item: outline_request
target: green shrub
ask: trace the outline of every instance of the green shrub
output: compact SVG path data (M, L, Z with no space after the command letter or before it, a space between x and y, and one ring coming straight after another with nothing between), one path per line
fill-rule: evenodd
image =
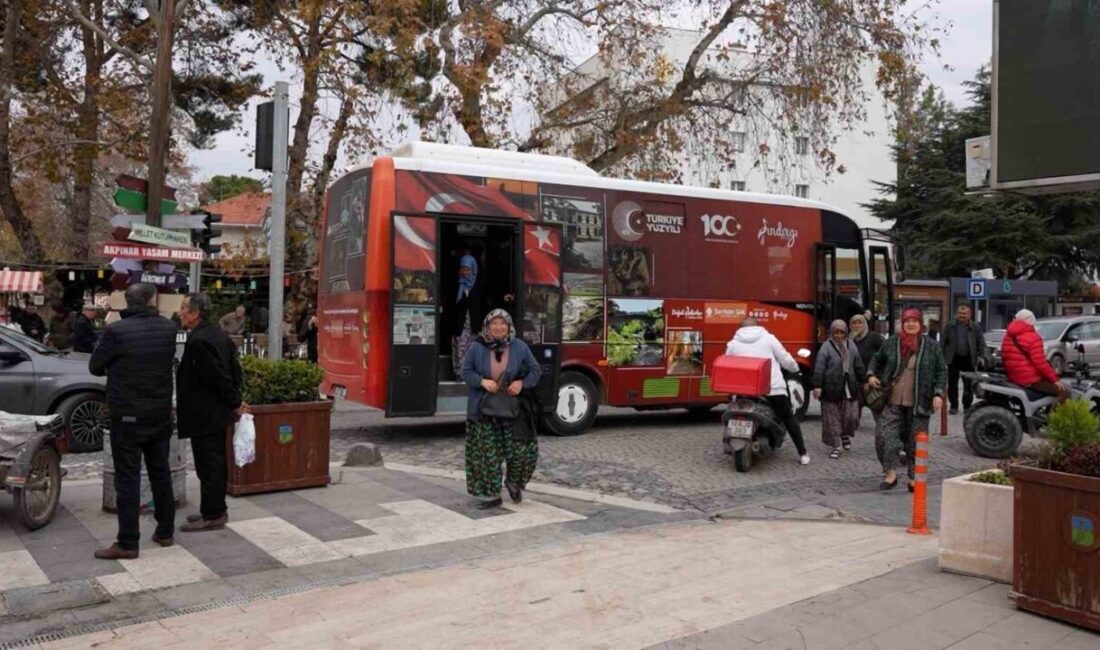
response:
M271 360L245 355L241 360L244 389L243 401L252 405L275 404L318 401L319 397L318 388L324 377L324 371L319 367L306 361L296 360Z
M1063 453L1068 453L1074 448L1083 445L1100 443L1100 433L1098 429L1100 422L1091 411L1091 403L1083 399L1069 400L1053 409L1051 413L1045 435L1046 440Z
M1009 486L1013 484L1011 476L1000 470L989 470L975 474L969 479L971 482Z

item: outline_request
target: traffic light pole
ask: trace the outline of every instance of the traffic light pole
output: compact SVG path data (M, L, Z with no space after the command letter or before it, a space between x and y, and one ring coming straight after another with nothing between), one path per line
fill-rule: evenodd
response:
M286 196L289 119L288 109L289 87L287 82L276 82L274 96L274 117L272 171L272 184L269 299L268 356L272 359L281 359L283 350L282 329L284 302L284 279L286 228Z

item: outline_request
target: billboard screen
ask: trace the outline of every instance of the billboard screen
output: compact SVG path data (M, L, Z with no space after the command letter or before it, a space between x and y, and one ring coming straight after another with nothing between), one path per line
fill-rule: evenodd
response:
M1056 178L1084 182L1100 180L1100 0L999 0L996 5L997 16L994 73L996 183L999 188L1049 184L1035 181Z

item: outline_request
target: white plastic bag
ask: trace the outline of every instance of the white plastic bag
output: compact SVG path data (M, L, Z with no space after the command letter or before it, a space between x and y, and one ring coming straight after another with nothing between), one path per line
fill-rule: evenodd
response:
M235 462L238 467L243 467L255 460L255 440L256 436L253 415L249 413L244 413L236 424L233 437L233 442Z

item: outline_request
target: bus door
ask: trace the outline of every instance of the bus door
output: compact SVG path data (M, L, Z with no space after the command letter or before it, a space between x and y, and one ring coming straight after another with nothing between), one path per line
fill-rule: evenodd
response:
M391 241L392 274L390 343L387 417L434 415L437 404L437 343L441 330L439 320L439 225L436 217L393 214L392 218Z
M522 282L517 311L522 317L516 319L516 326L522 330L517 332L529 345L540 365L542 373L538 391L545 412L556 409L562 325L562 228L560 224L541 222L525 222L522 227Z
M832 321L835 310L835 301L837 292L836 279L837 275L836 250L835 245L819 243L816 247L816 253L814 278L815 292L815 313L816 327L815 340L819 345L827 340L829 327Z
M816 271L817 277L818 331L818 341L823 342L827 336L828 329L834 320L842 320L848 324L853 316L864 313L868 308L866 277L864 271L864 257L860 247L831 244L819 244L817 250Z
M872 310L877 322L872 324L883 335L894 333L895 327L894 290L894 277L889 244L875 242L868 246L868 282L871 299ZM885 321L885 326L879 325Z

